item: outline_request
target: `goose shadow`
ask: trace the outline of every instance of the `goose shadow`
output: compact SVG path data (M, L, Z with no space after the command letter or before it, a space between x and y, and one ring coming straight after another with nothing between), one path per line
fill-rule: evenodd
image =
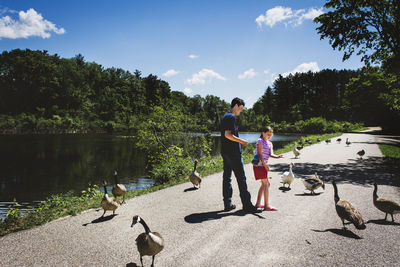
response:
M249 213L242 210L238 210L232 213L233 212L227 212L223 210L218 210L220 211L214 211L199 213L195 213L188 215L184 218L185 222L193 224L196 223L201 223L205 221L208 221L220 219L224 217L231 216L244 216L248 214L254 215L255 216L261 219L266 219L263 217L256 213Z
M127 264L126 263L126 267L137 267L140 266L135 263L131 262Z
M367 223L372 223L382 225L395 225L400 226L400 223L396 222L388 221L384 219L379 219L377 220L369 220L365 223L369 224Z
M319 230L311 229L312 231L317 232L331 232L335 234L343 236L349 238L357 239L361 239L363 238L359 236L351 231L347 229L343 229L329 228L331 229Z
M191 188L187 188L183 190L183 192L194 191L198 190L200 188L194 187L189 187Z
M86 223L81 226L87 226L89 224L94 224L108 221L112 219L116 216L118 215L116 214L111 214L113 215L109 215L104 217L100 217L94 220L89 223Z
M324 192L318 192L313 194L311 193L305 193L305 192L301 194L295 194L295 196L317 196L323 193Z
M280 186L282 187L279 187L279 190L283 191L281 192L284 193L291 190L292 189L284 186Z

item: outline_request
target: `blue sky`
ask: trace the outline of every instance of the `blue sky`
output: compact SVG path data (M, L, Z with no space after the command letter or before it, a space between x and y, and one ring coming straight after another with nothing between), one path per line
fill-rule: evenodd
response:
M247 107L251 107L272 83L278 74L287 75L294 72L318 71L324 69L356 69L362 66L359 57L355 56L342 63L342 52L333 50L326 39L321 41L316 29L317 25L311 19L317 15L328 11L322 7L326 1L301 1L291 0L285 1L263 0L182 0L176 1L146 0L116 0L112 1L96 0L66 1L34 0L0 0L0 52L15 49L48 50L50 54L57 54L68 59L80 53L84 56L86 61L95 62L106 68L115 67L133 72L137 69L141 71L143 76L153 74L168 82L172 90L185 92L188 96L212 94L230 102L233 97L239 97L245 100Z

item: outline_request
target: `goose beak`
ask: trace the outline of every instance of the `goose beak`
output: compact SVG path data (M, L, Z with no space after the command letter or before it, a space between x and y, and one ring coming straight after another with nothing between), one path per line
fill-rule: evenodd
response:
M132 228L136 223L134 221L131 225Z

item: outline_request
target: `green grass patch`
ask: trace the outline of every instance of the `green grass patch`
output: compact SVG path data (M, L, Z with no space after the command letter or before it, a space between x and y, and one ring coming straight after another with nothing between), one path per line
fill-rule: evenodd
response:
M391 145L379 145L379 147L381 151L384 155L387 158L396 159L400 160L400 148L399 146Z

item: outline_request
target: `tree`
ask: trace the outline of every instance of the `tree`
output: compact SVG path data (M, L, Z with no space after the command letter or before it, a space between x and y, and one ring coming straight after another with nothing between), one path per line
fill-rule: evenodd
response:
M343 61L348 60L357 49L357 55L362 55L362 61L367 65L383 63L384 67L395 72L400 72L400 0L330 0L323 7L332 10L315 18L313 22L322 23L317 29L322 39L327 38L334 49L344 50Z

